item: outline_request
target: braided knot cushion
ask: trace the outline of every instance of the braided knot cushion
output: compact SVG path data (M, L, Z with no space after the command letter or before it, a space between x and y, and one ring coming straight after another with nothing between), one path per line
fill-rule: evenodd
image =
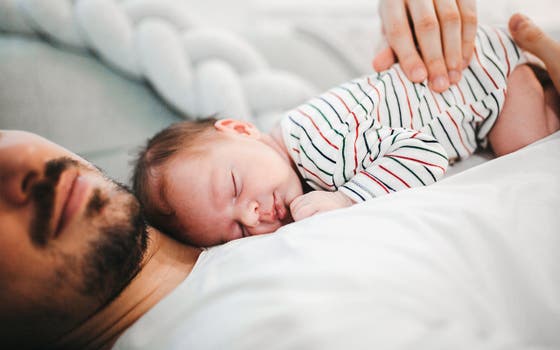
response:
M92 52L108 65L129 78L148 82L167 104L187 118L197 118L215 114L252 121L262 127L269 127L284 111L301 103L316 93L316 88L294 74L272 69L259 52L240 36L222 29L205 25L203 21L186 11L185 6L170 0L130 0L126 1L106 0L0 0L0 30L38 36L60 47L67 49Z

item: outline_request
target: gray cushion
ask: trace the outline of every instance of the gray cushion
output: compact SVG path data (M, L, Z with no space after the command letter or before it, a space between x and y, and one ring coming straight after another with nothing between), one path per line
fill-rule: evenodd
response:
M143 144L147 138L170 123L180 120L178 116L161 102L143 82L131 80L116 73L89 54L58 49L37 39L0 34L0 129L20 129L34 132L62 145L88 159L105 170L108 175L127 184L130 176L130 162L139 145Z

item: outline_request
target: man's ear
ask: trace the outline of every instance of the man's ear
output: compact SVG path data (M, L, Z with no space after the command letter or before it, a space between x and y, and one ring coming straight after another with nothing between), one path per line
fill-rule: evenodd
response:
M252 123L244 121L233 119L219 119L214 125L217 130L222 132L231 133L258 139L260 137L260 133L258 129Z

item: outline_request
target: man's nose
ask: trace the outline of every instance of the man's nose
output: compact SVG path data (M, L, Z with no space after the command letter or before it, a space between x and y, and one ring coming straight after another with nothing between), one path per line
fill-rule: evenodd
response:
M28 199L30 189L35 182L40 179L42 171L41 166L44 162L38 158L39 156L33 146L29 146L18 144L2 144L0 147L0 199L16 205L24 204Z

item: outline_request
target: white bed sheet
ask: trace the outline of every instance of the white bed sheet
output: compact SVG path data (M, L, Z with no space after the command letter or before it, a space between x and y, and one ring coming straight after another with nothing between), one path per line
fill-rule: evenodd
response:
M445 179L432 186L404 191L345 209L319 215L284 227L274 234L247 238L209 249L202 254L191 275L170 295L128 330L117 343L115 349L416 349L560 349L560 173L560 132L547 139L515 153L486 163Z

